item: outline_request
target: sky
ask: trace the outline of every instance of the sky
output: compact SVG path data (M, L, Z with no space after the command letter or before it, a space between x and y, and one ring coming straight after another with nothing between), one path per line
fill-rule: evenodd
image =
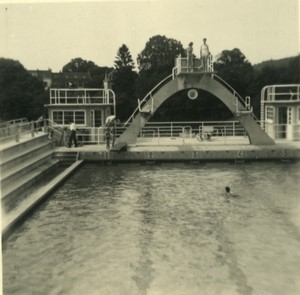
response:
M186 49L189 42L194 42L194 52L198 57L203 37L207 38L207 42L213 55L216 56L224 50L239 48L249 61L253 64L272 59L277 59L294 56L300 53L299 27L299 0L153 0L85 1L19 1L6 1L0 0L0 57L10 58L20 61L27 70L45 70L50 68L55 72L61 71L63 67L74 58L78 57L92 61L99 66L113 66L118 49L124 44L128 47L136 65L136 57L145 47L147 41L156 34L179 40Z

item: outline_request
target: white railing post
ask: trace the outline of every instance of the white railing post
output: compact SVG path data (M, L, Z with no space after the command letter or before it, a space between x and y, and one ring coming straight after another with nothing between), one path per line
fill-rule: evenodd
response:
M34 132L35 134L34 122L32 122L34 121L30 122L30 125L31 137L34 137L35 136Z
M235 122L233 120L233 136L235 136Z
M20 138L19 130L20 131L19 125L15 125L14 129L15 135L15 141L18 142L19 142Z

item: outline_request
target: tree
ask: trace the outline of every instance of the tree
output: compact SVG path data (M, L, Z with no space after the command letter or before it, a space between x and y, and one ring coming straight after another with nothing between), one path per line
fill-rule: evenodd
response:
M117 53L116 59L114 63L115 67L115 68L117 71L126 68L134 69L134 62L128 48L124 43L119 49Z
M138 65L140 72L137 80L136 89L137 96L141 98L145 96L153 87L163 79L172 73L172 70L174 66L174 62L176 57L181 54L184 55L185 51L181 43L174 39L168 38L164 36L157 35L150 38L145 47L143 51L139 54L137 59Z
M90 73L91 79L91 80L87 85L87 87L92 87L98 88L96 87L102 88L103 86L103 81L105 77L105 74L112 71L114 69L107 67L101 67L97 66L94 62L85 60L81 58L78 57L73 59L67 64L62 68L62 72L65 73L71 72L74 73Z
M143 51L139 54L137 59L139 71L146 70L156 70L162 67L166 67L167 66L171 71L174 65L174 60L179 54L183 54L185 53L184 49L182 45L179 41L159 35L157 35L150 38L145 47Z
M81 72L85 73L88 72L95 67L96 67L95 63L91 61L84 60L81 58L74 58L67 64L63 67L62 71L63 73L72 72L72 73L77 72Z
M260 117L260 103L261 105L260 97L261 91L263 87L267 85L284 84L295 84L300 83L300 55L296 56L297 57L286 58L278 60L274 60L266 61L261 64L256 66L255 75L255 79L252 92L254 113L255 113L257 117Z
M35 120L44 113L44 101L46 98L46 93L44 89L43 82L32 76L23 66L19 61L10 59L0 58L0 120L10 120L25 117L30 120Z
M129 117L133 111L136 105L135 86L135 82L137 77L137 73L133 70L134 68L134 63L132 57L128 48L124 43L118 50L115 62L114 61L115 69L113 75L113 85L112 87L116 95L116 106L117 110L118 118L123 121Z
M246 95L251 95L251 91L254 79L254 71L252 66L250 62L246 58L244 54L238 49L234 48L233 50L223 50L217 59L215 63L215 69L218 75L222 78L232 87L243 97L248 96Z
M255 106L255 114L258 115L259 113L259 109L256 104L259 104L254 85L255 79L254 71L253 67L246 57L237 47L232 50L223 50L219 55L215 63L214 68L219 76L227 82L239 95L245 99L246 95L251 97L251 104Z

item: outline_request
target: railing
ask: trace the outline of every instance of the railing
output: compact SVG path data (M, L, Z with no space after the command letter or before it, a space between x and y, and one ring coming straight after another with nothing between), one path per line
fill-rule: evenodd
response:
M274 124L266 121L264 122L265 130L269 135L271 137L274 139L278 140L282 139L293 140L300 140L300 124Z
M217 136L245 136L246 132L245 130L238 121L207 121L203 122L197 121L190 122L148 122L146 125L141 131L139 137L167 137L172 138L186 136L190 137L194 137L198 134L208 133L209 129L212 137Z
M137 107L134 111L132 115L129 118L124 124L124 127L127 127L128 124L131 123L139 111L143 106L152 96L155 92L156 91L163 85L161 84L167 83L165 82L171 79L169 78L173 78L173 76L172 74L168 76L160 82L144 97L142 101L140 101Z
M266 102L266 101L270 102L273 101L280 102L285 101L283 102L290 101L300 101L300 84L283 84L279 85L271 85L263 87L262 91L261 92L261 102Z
M261 120L265 120L265 105L269 103L277 103L279 104L284 103L285 107L288 104L299 103L300 99L300 84L280 84L278 85L269 85L262 88L261 93L261 107L260 111L261 115ZM268 123L269 122L264 122L262 126L265 131Z
M50 91L50 105L65 104L79 105L86 104L115 104L115 96L114 92L110 89L64 89L60 88L56 89L52 88Z
M173 80L177 75L178 75L182 73L204 73L208 72L209 73L214 72L213 60L213 56L212 55L208 55L206 67L202 64L202 60L197 58L194 58L192 64L192 68L189 66L187 57L183 58L180 54L175 60L175 66L172 71Z
M20 119L15 119L7 121L1 122L0 123L0 128L3 128L8 127L12 125L27 123L28 123L28 122L27 118L18 118Z
M240 124L238 121L200 122L196 121L194 122L148 122L144 128L140 132L138 138L145 140L153 138L159 139L166 138L172 139L181 138L195 138L198 136L207 139L221 138L225 139L229 137L234 137L247 136L245 129ZM81 144L101 144L105 143L105 133L106 127L102 126L97 128L90 127L78 128L76 133L77 141ZM124 131L127 127L121 126L115 128L115 138L118 138ZM64 131L63 140L61 141L62 145L67 144L70 132L67 128Z
M39 124L43 124L43 121L39 120L30 122L25 118L20 118L22 119L10 120L12 121L2 122L1 124L0 133L0 142L1 144L6 143L11 141L14 142L19 142L22 137L27 136L34 137L37 132L41 129L41 125Z
M259 120L252 111L252 107L250 107L250 97L246 97L246 101L242 98L234 88L230 86L227 82L217 75L216 74L212 74L211 77L220 83L228 89L236 98L236 109L237 113L242 111L243 113L243 110L239 110L238 107L238 101L245 107L245 111L249 112L256 122L259 123Z

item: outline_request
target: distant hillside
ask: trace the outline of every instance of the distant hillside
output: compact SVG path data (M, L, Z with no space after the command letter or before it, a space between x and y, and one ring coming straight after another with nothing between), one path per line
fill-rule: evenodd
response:
M295 59L297 56L300 60L300 55L296 56L281 59L275 60L270 60L264 61L260 63L253 65L254 69L255 70L259 71L264 67L268 66L272 68L278 69L279 68L284 68L288 66L290 64L291 60Z

